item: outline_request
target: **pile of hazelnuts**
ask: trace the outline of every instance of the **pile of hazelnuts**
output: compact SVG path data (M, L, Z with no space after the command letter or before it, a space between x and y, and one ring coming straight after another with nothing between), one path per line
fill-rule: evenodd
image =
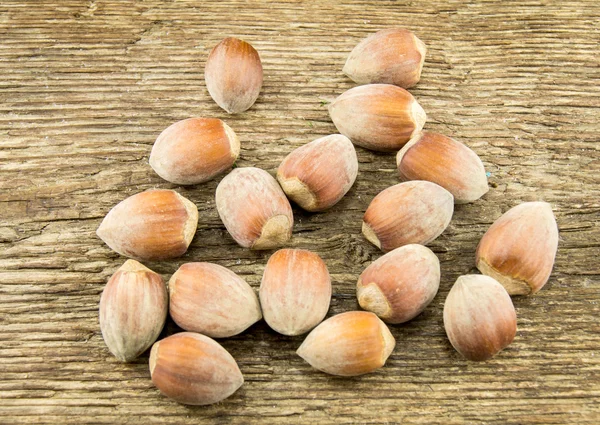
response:
M316 253L300 249L279 249L267 260L258 296L243 278L219 264L200 262L184 263L172 276L167 287L160 276L137 261L164 260L184 255L196 231L199 213L194 203L172 190L153 189L132 196L117 204L106 216L96 233L115 252L130 258L108 281L100 300L100 325L107 347L120 361L132 361L152 345L149 362L152 380L163 394L181 403L199 405L215 403L233 394L245 381L234 358L214 339L238 335L263 317L273 330L285 335L309 334L296 352L313 367L331 375L356 376L382 368L396 343L386 324L400 324L418 316L435 297L440 283L440 261L426 245L444 232L453 215L454 204L474 202L488 191L487 176L480 158L467 146L445 135L422 130L427 115L407 89L419 81L426 52L425 44L406 29L385 29L366 38L353 49L342 71L360 85L347 91L329 105L329 114L340 133L320 138L293 150L281 163L274 178L269 172L253 167L235 168L218 183L215 206L230 236L242 247L259 250L280 248L291 239L294 218L289 199L307 211L320 212L332 207L349 191L359 173L355 145L376 151L397 152L397 166L402 182L384 190L373 199L365 213L361 229L366 239L386 253L364 269L357 282L357 299L363 310L342 313L325 320L332 294L331 280L326 264ZM459 276L444 304L443 322L451 344L466 359L478 361L489 359L511 343L516 335L516 313L509 295L532 295L544 286L552 271L558 243L558 230L550 204L530 201L516 206L500 217L483 236L475 254L476 266L484 274ZM240 152L240 142L233 129L221 120L212 118L191 118L172 124L159 135L150 154L150 165L164 180L182 185L201 184L232 168ZM241 113L253 105L261 90L264 73L258 52L248 42L228 37L213 49L206 62L205 77L208 91L217 104L229 113ZM184 331L157 341L168 313Z

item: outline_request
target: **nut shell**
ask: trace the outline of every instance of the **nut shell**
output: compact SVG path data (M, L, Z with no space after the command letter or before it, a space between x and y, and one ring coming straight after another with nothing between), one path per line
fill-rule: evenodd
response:
M282 249L273 254L266 265L261 284L259 294L265 320L272 329L284 335L299 335L307 332L323 320L328 311L332 293L330 276L326 265L318 255L310 251L297 249Z
M371 150L387 152L398 150L415 135L420 132L426 120L425 112L412 95L407 91L397 86L386 84L371 84L352 88L345 92L329 105L329 112L332 120L340 133L349 138L354 144Z
M232 395L243 383L244 379L234 358L220 345L209 337L199 334L188 332L183 332L168 337L154 344L151 351L149 364L152 381L157 388L166 396L182 404L197 405L205 405L218 402Z
M238 113L249 109L255 102L261 90L263 79L263 69L258 52L248 43L240 39L228 37L223 40L213 48L207 60L205 71L205 77L207 88L212 98L221 108L230 113Z
M361 307L376 314L387 323L396 324L405 322L420 314L433 299L438 291L440 280L440 268L439 261L434 253L429 249L419 244L411 244L396 249L384 255L368 266L361 275L357 284L357 298Z
M510 297L504 288L493 278L483 275L466 275L458 278L449 293L444 306L443 319L446 332L451 343L458 352L469 360L480 361L486 360L492 357L511 343L516 335L516 313Z
M425 180L433 182L443 187L453 195L456 203L466 203L475 201L489 191L486 173L482 162L476 153L460 142L438 133L424 132L417 135L406 144L397 154L397 166L401 180Z
M191 118L174 123L163 131L158 137L152 149L149 161L151 166L158 175L170 182L183 185L196 184L207 181L230 168L239 156L240 148L240 142L234 131L229 126L219 119L207 118Z
M201 262L183 264L173 275L169 282L170 303L169 307L171 316L180 327L186 330L200 333L215 338L229 337L240 333L262 318L261 310L258 299L254 291L243 279L233 272L217 264Z
M284 193L275 179L266 171L252 167L236 168L223 179L219 184L216 191L216 204L219 215L226 228L236 242L243 247L254 249L271 249L281 246L291 238L293 223L293 215L291 207Z
M395 340L386 325L374 313L359 311L352 311L339 314L328 319L315 328L306 338L296 353L315 368L329 374L343 376L356 376L371 372L383 366L395 346Z
M361 41L351 52L343 69L344 73L358 84L381 83L392 84L405 88L409 88L417 84L420 78L426 53L426 45L409 30L397 28L391 28L378 31Z
M551 274L557 250L559 237L556 221L550 204L543 202L526 202L512 208L494 222L482 238L478 246L476 254L476 265L481 272L492 277L502 284L510 295L529 295L538 292L547 282Z
M454 205L452 194L437 184L425 181L411 181L392 186L379 193L372 201L366 211L363 220L362 231L367 240L386 252L407 244L427 244L435 239L446 229L453 215Z
M167 314L168 300L166 287L161 277L156 273L134 260L127 260L110 278L101 296L99 311L99 321L103 338L107 346L113 355L121 361L126 362L132 361L144 352L155 342L164 326Z
M282 162L278 169L277 178L286 195L306 211L322 211L336 204L348 191L355 182L358 171L358 161L354 147L351 141L343 135L336 134L317 139L292 151Z
M97 234L108 246L119 254L141 260L160 260L178 257L185 253L192 240L195 233L198 221L198 210L192 202L172 190L162 190L156 189L136 194L122 201L109 211L97 230Z

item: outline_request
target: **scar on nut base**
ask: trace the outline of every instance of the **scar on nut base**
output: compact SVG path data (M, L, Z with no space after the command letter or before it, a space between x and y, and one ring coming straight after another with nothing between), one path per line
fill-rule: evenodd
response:
M409 244L396 249L384 255L369 265L360 276L357 285L357 298L361 307L376 314L387 323L395 324L407 322L421 313L431 303L438 291L440 280L440 266L438 258L429 248L416 244Z
M293 223L293 214L290 204L278 183L268 172L254 167L245 168L236 168L221 181L216 190L216 205L219 216L230 234L237 243L243 247L257 250L278 248L291 238Z
M461 355L470 360L481 361L490 359L512 342L516 334L516 313L510 297L504 288L493 278L483 275L466 275L458 278L448 295L444 305L443 318L446 333L452 345Z
M452 194L437 184L425 181L411 181L398 184L388 188L379 193L372 201L364 214L362 231L366 239L385 252L390 251L401 246L409 244L420 244L425 245L437 238L447 227L452 217L454 209L454 202Z
M234 358L222 346L212 339L200 334L189 332L183 332L168 337L154 344L150 354L149 365L152 382L164 395L182 404L195 405L206 405L216 403L230 396L241 387L244 381L242 374Z
M240 142L234 131L221 120L212 118L190 118L172 124L159 135L153 146L149 161L150 165L159 176L172 183L184 185L196 184L208 181L217 175L232 167L240 152Z
M426 120L426 113L412 95L407 91L399 87L388 84L370 84L352 88L341 95L329 105L329 114L334 124L340 133L347 137L356 145L376 151L388 152L397 151L415 135L421 131Z
M355 182L358 172L358 161L355 149L351 141L343 135L335 134L317 139L292 151L281 163L277 172L277 179L287 196L305 210L313 212L322 211L331 207L341 200Z
M109 211L97 230L97 235L112 249L119 254L141 260L163 260L179 257L186 252L195 234L198 221L198 211L196 206L190 201L173 190L155 189L136 194L122 201Z
M425 45L415 34L408 30L399 28L392 28L378 31L364 39L353 49L348 58L343 69L344 73L357 83L361 84L378 83L394 84L403 88L409 88L414 86L419 82L427 50Z
M319 255L306 250L296 249L282 249L273 254L269 259L265 268L259 292L261 306L265 320L270 327L279 333L290 336L304 334L317 325L324 319L329 308L332 290L330 276L326 265Z
M388 328L376 315L370 312L358 311L351 311L332 316L313 329L299 348L296 353L313 367L328 374L343 376L356 376L372 372L383 366L395 347L395 340Z
M482 238L478 246L476 254L476 265L481 272L492 277L502 284L510 295L526 295L535 294L547 283L552 271L558 246L559 237L557 224L550 204L543 202L526 202L512 208L494 222Z
M122 362L128 362L134 360L151 346L155 342L164 326L167 315L168 303L166 287L161 276L134 260L127 260L110 278L103 291L100 302L99 311L99 322L103 338L107 346L113 355Z
M464 203L473 202L481 197L489 191L486 173L482 162L476 153L460 142L438 133L428 132L422 132L413 137L397 154L397 165L400 178L405 181L414 180L425 180L438 184L450 192L454 197L455 203Z
M235 273L220 265L206 262L185 263L174 273L169 282L169 306L170 315L178 326L185 330L201 333L210 337L217 338L231 337L242 332L262 318L261 308L257 297L254 291L247 282Z
M238 113L249 109L255 102L260 92L263 81L263 68L258 52L248 43L239 39L230 37L223 40L213 48L207 60L205 71L205 78L208 91L215 102L223 109L229 113Z

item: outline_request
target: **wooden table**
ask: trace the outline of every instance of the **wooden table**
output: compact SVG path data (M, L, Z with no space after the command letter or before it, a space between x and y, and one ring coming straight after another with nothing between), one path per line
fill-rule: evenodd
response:
M600 424L600 189L599 123L600 119L600 4L596 1L463 2L459 1L254 2L232 1L1 1L0 12L0 424L163 423L272 423L276 424L389 423ZM161 180L147 164L154 138L171 122L196 115L223 118L239 135L243 146L238 166L257 166L273 172L287 152L311 140L337 131L327 115L327 102L355 85L340 72L348 53L359 40L380 28L401 26L413 29L429 48L421 83L411 91L429 114L426 128L448 134L466 143L481 156L489 173L490 193L473 204L457 206L451 226L430 246L441 260L442 278L439 294L425 312L410 323L391 327L398 344L386 367L372 374L350 379L332 377L312 369L294 354L303 337L282 338L261 322L241 335L221 342L238 361L247 382L233 397L209 407L183 407L163 397L150 381L146 354L132 364L120 364L109 354L102 340L97 319L99 296L108 278L124 261L94 235L107 210L126 197L149 188L175 188L198 205L200 216L197 234L187 254L177 260L146 264L167 278L185 261L212 261L231 268L257 289L269 252L251 252L236 245L226 232L215 210L214 192L219 179L192 187L178 187ZM466 362L451 348L442 326L442 305L457 276L474 272L474 249L488 226L508 208L531 199L552 202L561 233L556 267L546 287L536 296L515 298L519 329L515 342L495 359L481 363ZM329 212L311 215L295 208L294 247L311 248L324 258L332 275L334 291L330 315L357 308L354 290L358 274L381 253L360 235L362 213L376 193L398 182L393 155L376 154L359 148L360 174L351 192ZM246 113L228 116L208 97L202 72L210 48L227 35L245 38L259 50L266 74L259 101ZM170 322L164 336L179 330Z

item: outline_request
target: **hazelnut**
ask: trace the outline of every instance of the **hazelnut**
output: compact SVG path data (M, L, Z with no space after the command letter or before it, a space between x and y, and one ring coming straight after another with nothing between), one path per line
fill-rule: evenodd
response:
M266 171L252 167L236 168L221 181L216 190L216 204L219 215L228 231L236 242L243 247L259 250L279 247L291 238L293 223L293 215L291 207L284 193L275 179Z
M504 288L493 278L483 275L466 275L458 278L448 294L444 307L443 318L445 329L449 339L454 348L467 359L477 361L487 360L509 345L513 340L516 334L516 313L510 297Z
M238 113L249 109L255 102L260 92L263 81L263 69L258 52L248 43L239 39L230 37L223 40L213 48L208 58L205 69L205 78L208 91L215 102L223 109L229 113Z
M327 313L331 298L331 282L327 267L321 258L316 254L307 250L295 249L282 249L273 254L269 259L264 272L259 292L260 300L265 320L272 329L284 335L299 335L307 332L321 322Z
M354 144L371 150L387 152L398 150L415 135L421 131L426 120L426 115L423 109L409 92L397 86L386 84L371 84L352 88L341 95L329 106L329 112L332 120L339 132L350 139Z
M475 201L488 192L488 185L486 173L482 162L475 152L462 143L438 133L428 132L423 132L412 138L397 154L397 165L401 180L424 180L434 182L449 191L454 197L455 203L466 203Z
M386 325L373 313L361 311L352 311L339 314L324 321L311 332L299 348L296 353L313 367L328 374L344 376L356 376L371 372L383 366L395 346L395 340Z
M428 248L417 244L411 244L397 248L381 257L369 265L362 273L357 284L357 298L361 307L376 314L387 323L396 324L408 321L419 315L433 299L438 291L440 280L440 268L439 261L435 254Z
M287 196L305 210L310 211L322 211L336 204L348 191L354 183L358 172L358 162L354 146L348 138L342 135L336 134L320 138L294 150L284 159L277 171L277 179Z
M149 364L152 382L164 395L182 404L197 405L205 405L218 402L232 395L244 382L243 377L235 360L219 343L204 335L188 332L183 332L168 337L155 343L151 349Z
M122 201L109 211L97 230L97 235L112 249L122 255L142 260L160 260L178 257L185 253L196 231L198 220L198 210L193 203L173 190L165 190L155 189L136 194Z
M381 83L392 84L405 88L409 88L417 84L420 78L426 53L426 45L409 30L398 28L381 30L369 36L360 42L351 52L343 69L344 73L358 84Z
M425 181L411 181L392 186L379 193L371 202L364 215L362 230L365 238L379 248L386 252L407 244L427 244L437 238L447 227L452 217L454 208L453 196L446 190L437 184Z
M155 172L164 179L172 183L186 185L201 183L209 180L231 167L238 157L240 150L240 143L235 133L229 126L219 119L207 118L190 118L172 124L159 135L152 149L149 161Z
M261 319L262 315L258 299L252 288L240 277L226 268L216 264L201 262L185 263L174 273L169 282L170 304L169 308L172 319L184 330L201 333L214 338L228 337L239 334L256 322Z
M128 362L134 360L154 343L158 337L165 323L167 312L168 303L166 287L161 276L134 260L127 260L112 276L107 283L101 296L99 311L99 320L103 339L111 352L119 361Z
M494 222L482 238L478 246L476 254L476 265L481 272L492 277L502 284L510 295L529 295L538 292L547 282L551 274L554 263L558 245L558 230L555 218L550 204L543 202L526 202L512 208Z

